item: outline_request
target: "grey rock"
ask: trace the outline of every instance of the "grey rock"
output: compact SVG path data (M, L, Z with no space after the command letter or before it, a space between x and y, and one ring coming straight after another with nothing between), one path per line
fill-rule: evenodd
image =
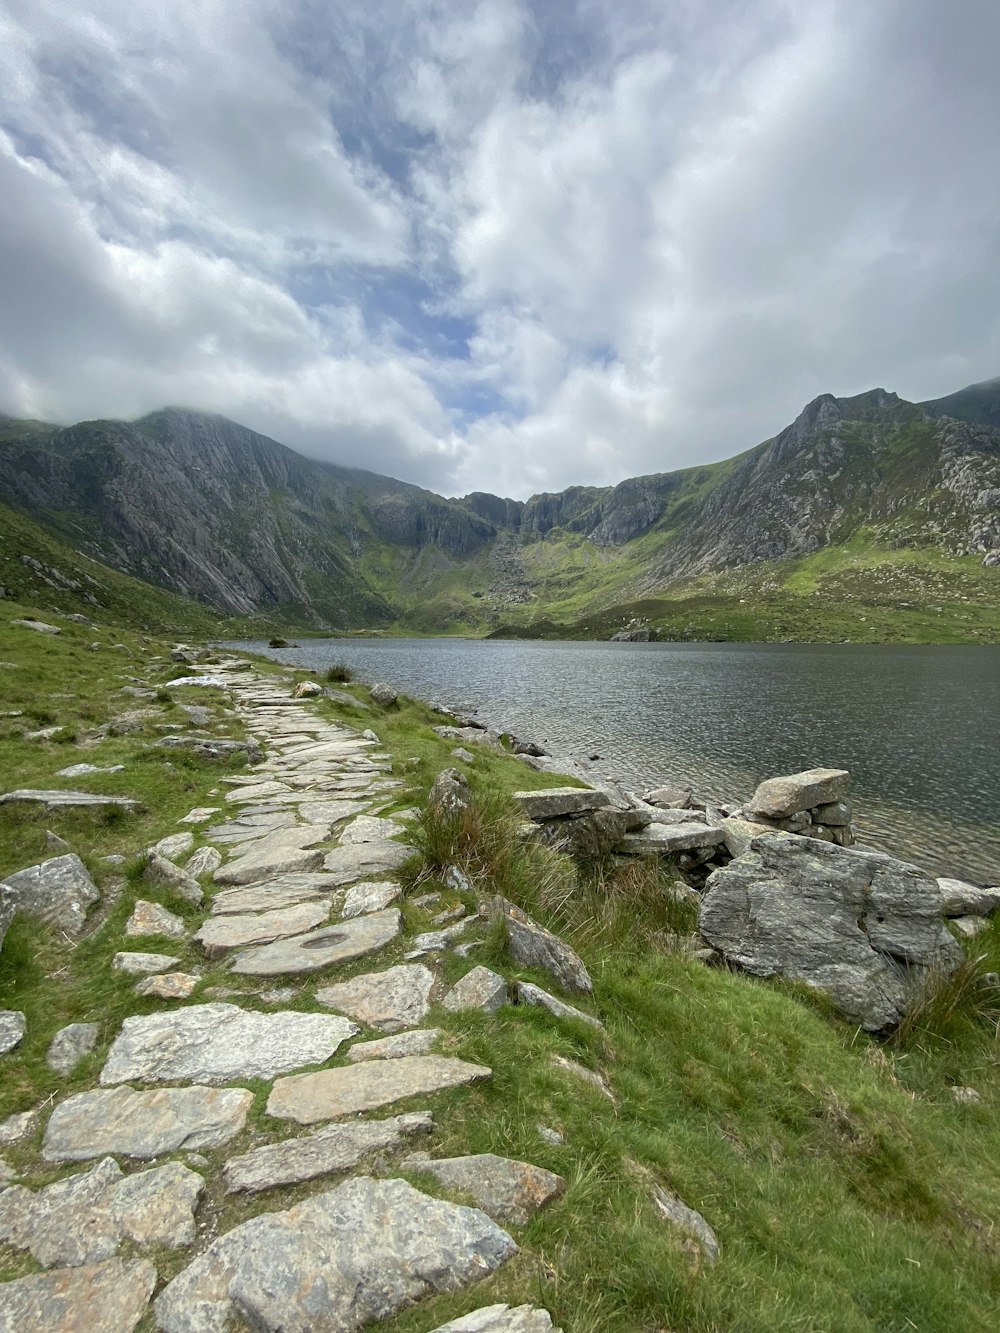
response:
M231 969L236 974L266 976L305 973L318 970L334 963L350 961L376 951L391 942L400 933L401 917L398 909L391 908L295 937L248 949L236 956Z
M227 1193L258 1192L282 1185L297 1183L335 1172L353 1170L370 1153L401 1148L406 1138L415 1134L429 1132L434 1127L431 1112L419 1111L375 1121L365 1121L326 1126L305 1136L262 1147L229 1161L223 1170Z
M454 942L472 922L474 918L466 917L453 925L433 931L420 933L410 941L411 949L404 955L407 961L434 952L440 952L454 947ZM474 943L464 947L467 948L474 947Z
M144 1314L156 1282L156 1269L149 1261L112 1258L101 1263L37 1274L0 1284L0 1333L132 1333Z
M759 785L744 811L750 816L763 815L772 819L783 819L818 806L839 802L847 795L850 784L850 773L844 770L818 768L766 780Z
M631 821L625 812L608 807L584 813L546 820L536 825L529 825L545 843L583 863L600 861L617 849Z
M178 1000L190 998L201 978L196 974L181 972L150 975L135 985L135 993L141 997L168 1000Z
M187 824L200 824L206 822L213 815L219 812L219 807L195 807L184 816L179 822Z
M683 1202L679 1197L658 1186L653 1186L652 1199L658 1212L673 1225L692 1236L698 1245L706 1262L713 1265L719 1257L720 1249L716 1235L703 1216Z
M674 808L681 809L689 807L692 803L693 797L693 790L689 787L678 785L665 785L658 788L647 791L642 798L645 803L662 808Z
M387 684L379 682L373 685L370 690L370 696L374 703L382 707L389 707L396 703L398 697L396 692Z
M16 892L4 883L0 883L0 948L18 908L18 897Z
M259 884L223 890L215 894L211 903L211 914L243 914L278 909L321 898L323 894L332 894L338 890L330 876L322 872L283 875Z
M72 852L71 844L65 839L56 834L50 830L46 830L46 849L60 855Z
M124 933L130 937L158 935L174 938L184 938L187 932L183 920L159 904L140 899L136 901L134 909L126 924Z
M433 1200L399 1180L377 1181L361 1176L282 1212L259 1215L224 1235L163 1290L155 1304L158 1327L164 1333L224 1330L237 1315L259 1333L317 1333L321 1329L348 1332L384 1319L429 1294L456 1289L487 1276L518 1251L512 1238L480 1211Z
M680 824L655 822L638 832L626 834L621 841L620 850L627 855L667 855L691 849L712 848L722 845L725 840L725 831L720 827L714 827L698 822L686 821Z
M582 1021L593 1027L604 1030L603 1024L595 1017L565 1003L536 985L526 982L517 982L517 1003L541 1007L554 1016L560 1018L569 1018Z
M447 1188L469 1194L478 1206L496 1220L523 1226L547 1203L565 1192L566 1182L562 1177L527 1163L490 1154L483 1154L443 1159L431 1159L427 1154L415 1154L405 1159L403 1165L408 1169L428 1172Z
M513 1307L503 1303L482 1308L438 1327L431 1333L561 1333L552 1326L551 1318L547 1311L525 1305Z
M445 868L441 876L442 883L448 888L460 893L472 894L475 890L469 878L461 868L455 865L450 865Z
M506 979L484 966L477 966L459 980L443 999L443 1006L452 1011L478 1009L493 1015L508 1002Z
M852 815L851 803L844 801L838 801L820 805L810 810L813 822L833 827L845 827L851 825Z
M317 697L324 695L323 687L317 682L308 680L298 683L293 692L293 697L297 699Z
M461 762L470 764L475 762L475 756L468 750L462 747L457 747L451 751L451 756Z
M44 634L53 635L57 635L62 632L60 628L44 622L30 618L21 618L19 619L13 619L8 623L12 626L20 627L28 629Z
M278 1073L327 1061L344 1041L358 1032L355 1025L340 1017L287 1011L267 1015L224 1003L206 1003L176 1011L128 1017L109 1052L99 1080L105 1086L129 1081L224 1083L236 1079L271 1078Z
M602 1075L569 1058L558 1055L551 1055L551 1064L555 1067L586 1083L600 1092L610 1100L615 1101L614 1095L608 1083Z
M141 809L141 803L135 799L120 796L106 795L67 790L19 789L0 795L0 804L14 804L18 803L43 805L47 809L93 807L97 808L115 806L127 811L135 811Z
M328 830L324 825L307 825L278 829L251 843L238 846L233 859L215 871L213 877L216 883L226 885L250 885L281 874L315 871L323 864L324 855L322 850L315 849L313 845L326 839Z
M563 940L534 921L516 906L502 898L496 898L494 903L501 914L507 931L510 952L515 961L524 966L536 967L547 972L566 990L591 995L593 988L591 978L582 960Z
M38 1119L38 1108L24 1112L12 1114L0 1122L0 1144L8 1144L18 1142L32 1132Z
M423 1095L489 1078L492 1071L484 1066L436 1055L426 1055L357 1064L349 1067L322 1070L317 1073L288 1076L276 1080L267 1104L267 1113L279 1119L292 1119L303 1125L335 1119L380 1107L410 1096Z
M205 846L196 850L185 864L183 868L186 875L193 879L205 874L211 874L221 866L223 862L222 854L215 847Z
M453 817L472 807L472 796L467 777L457 769L449 768L438 774L432 786L428 799L428 807L438 815L446 818Z
M342 846L382 842L403 834L407 830L401 825L392 820L363 814L357 817L343 829L338 840Z
M53 1038L46 1056L46 1061L49 1067L59 1074L66 1075L70 1074L79 1062L95 1048L99 1032L99 1025L95 1023L75 1023L60 1029Z
M116 953L113 959L113 967L131 975L146 975L165 972L179 964L179 958L161 954L125 951Z
M55 1108L46 1128L41 1156L50 1161L81 1161L112 1154L148 1159L169 1152L222 1146L242 1131L254 1096L248 1089L191 1086L138 1092L126 1087L99 1089L72 1096Z
M338 1010L366 1025L390 1033L419 1024L428 1012L434 975L427 967L417 964L402 964L377 973L362 974L346 982L318 989L316 993L317 1002Z
M513 797L527 818L536 821L601 809L610 805L610 799L606 792L585 788L563 787L544 790L515 792Z
M347 1057L351 1064L374 1060L397 1059L412 1055L420 1055L428 1053L441 1036L441 1029L413 1029L390 1036L370 1041L353 1044L347 1052Z
M57 771L57 776L73 778L84 776L95 773L112 773L124 771L125 765L98 766L87 763L78 763L63 768Z
M945 916L952 917L974 916L987 917L992 915L1000 905L1000 887L981 888L956 879L946 878L938 878L937 883L942 895L942 909Z
M143 871L143 882L154 888L166 888L194 905L201 905L204 896L203 891L196 880L179 867L161 855L155 854L150 857Z
M233 949L270 942L277 939L300 935L315 928L327 920L330 910L330 902L313 901L259 914L227 914L211 916L204 922L193 938L204 947L209 957L218 957Z
M542 1124L537 1124L536 1130L540 1138L545 1142L551 1146L563 1146L565 1142L564 1136L558 1131Z
M193 834L189 831L184 831L169 835L156 842L149 850L152 856L159 856L168 861L173 861L193 848L194 841Z
M734 858L739 857L749 850L753 839L770 830L768 825L754 822L736 817L729 817L722 819L720 826L723 830L725 846Z
M387 907L399 897L401 889L399 884L389 881L367 881L352 886L346 893L341 915L346 919L381 910Z
M323 866L340 885L349 885L372 876L391 873L401 868L413 854L413 848L394 841L383 841L342 846L326 854L322 861Z
M981 916L959 916L950 919L950 924L953 929L958 931L962 937L972 939L991 928L988 920Z
M954 1101L960 1105L978 1105L982 1103L983 1099L980 1093L974 1088L966 1086L952 1085L948 1090Z
M888 1030L897 1024L929 968L949 972L962 960L961 948L944 927L941 915L941 893L935 881L916 868L877 852L851 850L789 834L771 833L755 838L749 851L708 877L699 915L699 933L731 963L758 976L788 976L825 991L843 1015L871 1031Z
M81 859L73 853L50 859L7 876L4 882L8 890L14 895L15 909L44 920L72 935L78 935L84 926L88 908L99 900L100 894Z
M124 1239L141 1245L161 1244L173 1247L190 1245L196 1240L195 1210L205 1185L202 1177L176 1161L126 1177L112 1157L107 1157L87 1171L35 1191L19 1186L0 1192L0 1239L19 1249L28 1250L41 1267L74 1267L104 1260L115 1254Z
M26 1018L22 1011L0 1010L0 1054L5 1054L17 1047L23 1038L26 1030Z

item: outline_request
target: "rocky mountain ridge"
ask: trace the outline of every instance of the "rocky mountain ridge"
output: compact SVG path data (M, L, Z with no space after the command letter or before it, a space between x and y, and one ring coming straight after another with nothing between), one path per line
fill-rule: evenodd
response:
M103 563L238 616L274 609L290 621L322 628L388 624L415 607L426 607L430 627L466 614L477 596L487 625L518 605L544 615L570 580L558 568L548 583L533 568L579 558L590 567L578 595L588 604L662 594L679 580L807 555L851 540L861 530L885 548L934 549L955 557L978 556L986 566L1000 564L1000 380L932 402L911 404L880 388L846 400L822 394L776 437L722 463L628 479L611 488L581 487L516 501L479 492L449 500L407 483L308 459L227 419L170 408L133 422L93 421L66 428L0 418L0 482L5 502Z

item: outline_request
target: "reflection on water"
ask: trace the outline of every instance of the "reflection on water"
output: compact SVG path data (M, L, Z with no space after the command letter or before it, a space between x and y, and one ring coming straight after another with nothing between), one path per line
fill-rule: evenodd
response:
M274 650L261 643L235 645L320 671L335 662L345 662L365 681L381 680L419 697L478 712L483 720L579 758L599 751L593 772L621 777L637 789L673 780L690 783L701 795L723 801L744 801L763 777L816 766L849 768L864 839L935 870L1000 884L1000 648L832 645L636 644L379 639L309 640L293 648Z

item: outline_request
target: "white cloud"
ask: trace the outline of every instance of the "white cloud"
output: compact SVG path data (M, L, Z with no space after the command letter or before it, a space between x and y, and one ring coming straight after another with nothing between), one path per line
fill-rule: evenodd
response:
M357 0L332 12L318 0L184 0L164 6L115 0L9 0L0 32L0 262L0 408L58 419L137 414L171 402L223 412L314 455L388 472L451 492L484 487L519 495L574 483L603 483L737 452L779 429L817 392L854 393L879 382L911 397L931 396L1000 372L1000 182L991 168L1000 94L993 67L1000 11L986 0L968 0L960 22L932 0L859 7L848 0L750 0L727 7L585 0L571 10L538 0L483 0L471 7L415 0L377 11Z

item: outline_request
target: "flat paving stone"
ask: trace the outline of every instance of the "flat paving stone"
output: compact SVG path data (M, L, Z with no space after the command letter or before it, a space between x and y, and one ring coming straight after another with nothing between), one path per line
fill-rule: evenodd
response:
M192 850L194 842L193 834L188 830L163 837L149 849L150 854L160 856L171 862L183 854Z
M477 1009L493 1015L508 1002L508 991L506 979L484 966L477 966L459 980L443 999L444 1008L454 1011Z
M203 846L195 851L184 865L184 870L187 875L196 879L201 875L214 873L223 863L223 858L218 849L212 846Z
M166 1000L180 1000L190 998L201 979L197 974L179 972L150 975L135 985L136 994L145 998L154 998Z
M144 1315L157 1280L156 1268L148 1261L113 1258L97 1264L58 1269L0 1284L0 1333L131 1333Z
M402 867L414 854L412 847L396 842L387 841L341 846L326 854L322 863L324 868L336 877L339 884L346 885L377 875L390 873Z
M266 911L289 907L301 902L314 901L326 895L342 895L342 890L333 882L333 877L323 872L307 872L303 873L280 875L250 886L219 890L211 900L211 915L236 913L241 914Z
M292 827L275 831L256 841L238 846L234 858L214 872L213 878L216 883L224 885L241 885L252 884L279 874L317 870L324 862L324 851L313 848L313 844L323 841L329 835L329 829L321 825L297 825Z
M418 1111L384 1119L326 1126L308 1135L261 1147L227 1162L224 1172L227 1193L242 1192L258 1192L286 1184L298 1183L331 1173L352 1170L371 1152L401 1149L407 1137L429 1131L433 1128L433 1117L429 1111Z
M403 1057L396 1060L372 1062L280 1078L274 1084L266 1107L268 1115L305 1124L334 1119L390 1104L401 1099L463 1085L491 1077L492 1071L487 1067L456 1059L434 1055Z
M356 844L377 843L389 840L406 832L404 826L389 819L365 815L360 815L341 832L339 840L341 846Z
M110 1050L99 1080L105 1086L129 1081L222 1083L247 1078L268 1079L294 1068L324 1063L359 1029L345 1018L288 1011L264 1014L225 1003L206 1003L171 1012L132 1016L124 1020L120 1033Z
M371 882L366 881L352 886L346 893L341 913L342 918L347 919L380 910L388 906L399 898L402 886L391 881Z
M147 1159L169 1152L222 1146L242 1131L254 1094L243 1088L190 1087L136 1091L127 1087L99 1089L74 1095L55 1108L46 1128L41 1155L48 1161L81 1161L112 1154Z
M195 941L201 944L209 957L218 957L234 949L257 944L268 943L276 939L303 934L325 922L329 918L331 905L328 900L308 902L257 914L224 914L209 917L194 936Z
M487 1277L518 1251L513 1239L481 1211L431 1199L400 1180L379 1181L361 1176L284 1211L257 1216L221 1237L161 1291L154 1308L161 1333L220 1333L238 1317L259 1333L351 1332L392 1314L435 1292L452 1290Z
M352 1063L359 1063L371 1060L396 1059L412 1055L420 1055L428 1053L442 1034L440 1029L413 1029L387 1037L353 1044L347 1051L347 1058Z
M78 1023L69 1025L59 1030L53 1038L46 1056L46 1062L51 1069L62 1075L68 1075L85 1056L91 1052L96 1044L100 1026L96 1023Z
M179 963L179 959L173 956L153 953L123 951L115 954L113 960L113 968L132 975L147 975L169 971Z
M127 811L135 811L141 809L141 803L135 799L121 796L101 795L79 791L63 790L20 789L0 795L0 804L40 804L49 809L117 806Z
M346 962L369 954L385 946L398 936L401 928L401 916L398 909L388 909L292 938L249 949L236 955L230 971L237 974L267 976L308 973L335 963Z
M201 1176L177 1162L125 1176L115 1160L108 1156L89 1170L35 1191L17 1185L0 1192L0 1238L15 1248L27 1250L42 1267L75 1266L98 1262L114 1255L124 1239L139 1244L190 1245L196 1240L195 1210L206 1183Z
M396 1032L404 1028L418 1026L430 1008L430 994L435 976L427 967L420 964L402 964L380 972L360 975L346 982L317 989L316 1001L346 1014L367 1026L376 1027L387 1032Z
M550 1316L545 1310L527 1305L512 1307L505 1303L481 1308L435 1329L430 1333L562 1333L554 1328Z
M130 937L157 935L173 938L184 938L188 932L182 919L159 904L140 899L136 901L133 912L126 924L124 933Z
M479 1207L497 1220L523 1226L547 1203L565 1192L566 1182L562 1177L528 1163L490 1154L482 1154L443 1159L432 1159L426 1154L413 1154L403 1161L404 1168L430 1173L446 1188L470 1195Z

